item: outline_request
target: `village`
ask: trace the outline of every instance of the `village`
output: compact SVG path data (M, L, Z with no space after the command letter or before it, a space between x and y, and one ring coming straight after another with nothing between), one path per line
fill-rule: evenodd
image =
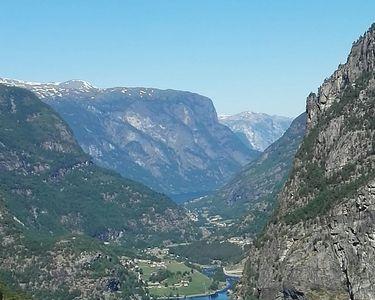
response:
M213 280L192 266L187 266L185 263L177 261L177 257L169 254L168 248L160 248L156 247L143 250L143 256L151 258L133 258L123 257L121 264L138 274L138 280L146 285L149 289L150 295L157 297L166 297L172 295L192 295L209 293L213 291L211 288Z

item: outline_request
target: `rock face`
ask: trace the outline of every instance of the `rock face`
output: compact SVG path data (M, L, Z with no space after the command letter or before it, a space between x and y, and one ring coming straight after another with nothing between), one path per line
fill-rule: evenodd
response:
M179 91L142 88L123 88L97 89L86 82L78 81L71 81L59 84L37 84L3 79L4 83L28 88L58 112L70 126L84 151L92 156L95 162L103 166L114 170L125 177L141 182L156 190L167 194L177 199L191 197L214 190L221 185L245 164L257 156L257 151L248 149L232 131L218 122L214 107L210 99L193 93Z
M183 241L196 237L198 231L182 209L164 195L157 193L138 183L123 178L119 175L96 166L78 145L69 127L49 106L42 102L31 92L23 89L0 85L0 239L1 243L0 260L0 268L1 280L6 280L10 287L22 287L37 299L70 299L80 294L84 299L102 298L105 292L112 293L115 286L124 294L118 295L123 300L128 295L143 294L141 284L133 273L121 264L121 255L125 255L125 249L176 240Z
M230 228L232 233L239 230L243 233L254 235L265 225L274 208L275 201L279 192L287 178L292 166L295 155L305 134L306 122L306 112L295 119L285 133L265 150L261 156L247 165L230 181L213 196L202 198L186 203L186 205L189 209L208 212L211 215L221 215L222 217L242 221L237 226L236 230Z
M275 141L280 138L289 127L293 119L291 118L280 116L273 116L262 113L256 113L248 111L233 115L223 115L219 116L219 121L230 128L234 132L251 148L262 152Z
M239 298L252 299L342 299L359 299L363 300L375 298L375 268L373 262L375 258L375 135L375 25L366 34L354 43L346 64L340 65L337 71L323 83L317 94L310 94L307 100L307 133L297 154L292 172L279 197L279 206L272 221L251 250L242 282L238 292Z

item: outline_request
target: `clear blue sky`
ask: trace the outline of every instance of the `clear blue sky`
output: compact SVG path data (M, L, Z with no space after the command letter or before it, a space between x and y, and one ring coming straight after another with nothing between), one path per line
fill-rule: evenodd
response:
M233 113L248 110L293 116L304 110L306 94L316 90L324 78L330 75L340 62L344 62L353 41L375 21L375 0L369 0L253 0L135 0L131 1L91 0L32 1L2 0L0 4L0 76L33 81L62 81L70 79L84 79L100 87L123 86L141 86L179 89L197 92L212 98L219 113Z

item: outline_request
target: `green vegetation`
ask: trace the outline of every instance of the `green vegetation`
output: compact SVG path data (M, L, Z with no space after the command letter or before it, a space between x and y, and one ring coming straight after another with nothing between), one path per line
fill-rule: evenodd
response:
M284 217L286 223L291 224L295 224L299 222L304 220L311 219L319 215L323 215L336 204L344 199L348 199L356 194L358 188L362 186L370 179L370 175L365 175L348 183L342 184L338 186L330 187L323 183L320 187L317 195L304 206L295 210Z
M247 165L226 185L214 195L206 197L197 201L193 201L186 204L186 207L201 214L206 213L210 216L220 215L224 220L228 220L233 226L214 228L210 227L210 230L215 232L216 235L227 236L254 236L259 233L263 229L274 210L278 195L289 175L294 157L305 134L306 115L304 112L294 120L290 127L280 139L275 142L257 159L251 162ZM201 225L209 226L206 223Z
M151 282L161 282L173 276L175 276L176 275L167 269L160 269L150 275L149 280Z
M12 288L16 288L22 283L27 283L26 290L35 299L72 299L78 296L85 287L80 283L82 278L97 283L98 290L90 292L120 291L122 299L128 299L135 295L145 296L145 291L133 272L129 272L120 262L120 257L130 253L123 248L131 249L146 245L159 244L164 240L180 241L195 235L197 231L193 224L187 222L182 225L186 235L181 234L180 219L184 219L186 215L172 201L162 194L156 193L141 184L123 178L115 173L95 166L78 145L69 128L61 118L30 92L17 88L0 86L0 187L0 237L12 242L2 245L0 258L5 261L10 257L14 258L11 268L6 264L0 266L0 279ZM69 265L83 255L89 262L78 268ZM74 270L71 276L59 276L67 270ZM115 241L107 245L102 242L108 240ZM52 283L54 288L43 288Z
M182 263L171 260L164 260L164 266L153 266L151 262L143 262L140 264L143 279L149 282L149 289L151 296L157 296L155 297L166 296L164 297L182 295L186 296L193 295L202 294L216 290L211 288L216 287L212 285L214 281L195 269L189 267Z
M213 279L215 281L220 282L224 282L226 281L226 277L225 275L222 267L218 267L220 268L217 268L214 274Z
M184 245L175 246L170 248L170 253L182 257L187 257L190 261L204 265L209 264L216 260L226 263L233 263L238 262L241 258L243 254L242 249L238 246L228 242L220 242L216 241L212 242L202 241L197 241L190 244Z
M87 257L86 262L77 266L79 275L75 274L76 278L81 276L88 280L97 280L110 286L111 277L116 284L112 289L120 291L123 299L130 299L135 292L139 295L146 295L144 288L138 281L136 274L121 265L119 258L128 255L133 255L121 247L117 246L105 245L101 242L95 239L80 235L68 235L55 240L50 249L43 251L35 252L27 248L22 251L15 254L6 248L2 248L1 257L2 260L11 255L16 256L23 268L9 270L7 271L0 268L0 280L4 282L10 283L10 287L18 288L18 282L32 282L37 278L45 278L51 281L57 280L50 274L56 272L54 257L63 257L67 259L60 262L61 265L67 265L68 270L73 265L75 260L83 255ZM80 291L76 289L72 289L69 284L62 282L56 284L57 289L53 289L41 287L27 292L35 299L74 299L80 295ZM24 257L33 257L34 263L25 267L22 263ZM17 244L27 247L27 243L23 240Z
M0 282L0 300L27 300L31 299L31 298L22 293L12 290Z
M220 268L217 268L212 278L213 280L213 281L210 287L211 290L217 290L221 287L221 283L227 282L226 281L226 277L225 275L222 267L218 267Z
M273 213L277 204L277 198L287 178L285 176L282 180L275 184L273 191L269 194L260 198L258 202L263 202L268 204L267 210L257 210L259 211L249 210L248 215L241 218L239 223L236 227L232 229L232 234L237 236L246 235L249 233L257 233L258 237L269 222L272 221ZM249 220L249 215L251 217Z
M374 78L374 73L368 72L364 72L356 81L354 85L349 85L344 91L341 97L340 101L335 101L329 109L323 113L318 123L309 133L305 138L296 156L305 164L294 170L293 175L294 177L298 171L303 180L298 191L298 197L310 199L306 205L296 209L285 216L284 219L288 224L294 224L300 221L311 219L324 214L336 204L343 200L354 196L358 188L375 176L375 173L372 167L364 161L352 161L333 174L328 177L325 173L324 166L313 162L313 149L316 149L317 141L319 133L324 131L330 120L339 116L344 116L344 124L343 133L358 130L367 132L369 140L373 140L371 133L375 129L374 114L374 97L366 101L355 101L359 98L360 92L366 88L370 79ZM360 116L354 112L359 109L365 114ZM356 166L363 166L359 171Z
M140 219L147 217L151 224L155 223L157 214L164 215L167 209L172 209L177 216L182 213L174 203L164 195L154 192L141 184L125 179L113 172L95 166L77 144L68 126L46 105L29 92L18 88L12 88L1 86L0 91L0 142L7 147L0 148L0 156L6 165L12 166L0 172L0 194L11 212L32 231L36 231L35 235L58 236L74 231L82 231L90 236L108 240L110 234L122 231L128 232L124 238L129 247L143 242L158 243L165 239L178 240L182 238L175 224L167 230L149 230L149 226L143 226L139 223ZM186 227L192 230L193 235L194 228Z
M247 300L255 300L259 298L253 295L253 294L256 289L255 281L256 283L259 277L259 273L253 270L253 269L248 262L245 266L244 271L244 276L247 280L246 281L246 285L247 285L245 290L246 292L244 296L244 299Z

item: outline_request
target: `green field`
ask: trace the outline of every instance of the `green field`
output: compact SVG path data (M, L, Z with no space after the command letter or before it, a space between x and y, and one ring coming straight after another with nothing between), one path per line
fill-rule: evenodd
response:
M171 260L166 260L166 270L170 271L173 275L160 282L160 286L150 286L149 289L152 296L161 296L180 295L180 296L187 295L185 296L192 295L203 294L211 292L210 287L213 281L213 280L196 270L188 267L184 264ZM153 267L146 263L142 263L138 266L140 266L143 272L143 276L144 280L149 281L150 277L152 273L157 271L157 268ZM177 286L182 280L186 280L187 277L191 277L191 279L188 286ZM189 275L182 276L183 273L189 273Z

